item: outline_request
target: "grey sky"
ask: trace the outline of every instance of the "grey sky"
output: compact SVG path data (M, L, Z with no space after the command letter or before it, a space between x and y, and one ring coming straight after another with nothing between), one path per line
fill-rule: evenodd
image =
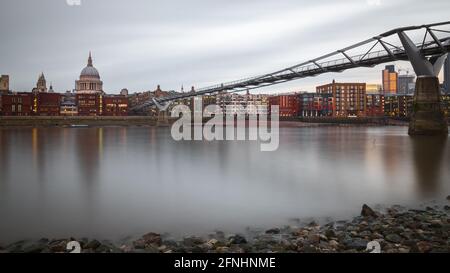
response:
M35 85L38 75L42 70L58 92L74 88L74 83L87 61L88 51L92 51L94 63L104 82L104 90L108 93L118 93L122 87L132 91L154 90L158 83L165 90L179 90L182 84L188 89L192 85L199 87L234 80L277 70L318 56L400 26L421 24L449 20L450 1L446 0L346 0L332 1L272 0L82 0L82 6L68 6L65 0L0 0L0 74L9 74L11 78L11 89L18 91L29 91ZM262 92L281 92L299 90L313 91L315 85L326 83L332 80L381 83L381 67L356 69L339 74L328 74L272 87ZM401 61L400 66L406 68L410 65Z

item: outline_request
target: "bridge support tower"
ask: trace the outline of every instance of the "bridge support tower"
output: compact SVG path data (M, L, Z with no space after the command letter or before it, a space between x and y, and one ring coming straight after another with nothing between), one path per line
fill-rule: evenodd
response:
M417 76L412 113L408 132L410 136L419 135L448 135L448 126L442 110L441 99L441 95L438 76L444 60L447 55L444 51L442 55L433 57L428 59L422 54L420 50L402 30L398 34L401 41ZM427 31L432 32L429 29ZM433 37L434 35L430 33Z

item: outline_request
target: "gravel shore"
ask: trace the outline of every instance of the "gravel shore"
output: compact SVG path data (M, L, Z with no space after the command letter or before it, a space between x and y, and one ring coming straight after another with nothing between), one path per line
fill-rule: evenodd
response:
M204 237L186 237L180 240L173 240L168 236L151 232L136 240L119 244L106 241L70 238L64 239L51 239L43 238L37 241L21 241L5 246L0 246L0 253L67 253L67 242L76 241L80 243L82 253L230 253L326 253L343 252L347 253L370 252L367 247L370 241L372 245L379 246L382 253L421 253L450 252L450 195L447 199L447 205L438 205L430 206L420 210L396 206L380 211L375 210L364 204L360 215L349 221L336 221L323 225L312 222L300 227L291 226L277 227L264 231L253 231L251 235L229 234L219 231Z

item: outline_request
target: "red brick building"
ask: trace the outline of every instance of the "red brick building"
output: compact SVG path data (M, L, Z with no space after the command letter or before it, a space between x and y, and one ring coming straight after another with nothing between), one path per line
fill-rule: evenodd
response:
M2 115L7 116L29 116L33 115L33 107L34 97L32 93L11 93L13 94L2 95L1 106L2 111Z
M34 103L32 104L35 104L34 111L35 115L44 116L56 116L60 115L61 94L57 93L37 93L34 98Z
M337 83L333 80L332 84L328 84L316 87L317 94L332 94L334 103L333 106L333 117L349 117L353 116L364 117L366 114L366 83Z
M119 95L110 95L108 96L103 96L102 99L102 111L101 115L106 116L127 116L128 114L128 100L127 96Z
M366 115L370 117L379 117L384 116L384 110L385 112L384 106L385 102L384 101L384 95L380 94L367 94L366 97Z
M102 95L94 94L85 94L81 93L76 95L76 103L78 106L78 115L81 116L96 116L101 115L101 101Z
M270 97L268 98L269 104L269 111L272 112L272 106L277 105L279 106L279 116L282 117L295 117L299 115L299 101L300 103L299 96L296 94L293 94L289 95L281 95Z
M127 96L119 95L112 95L90 94L76 94L76 104L78 107L78 115L81 116L128 116L128 100Z

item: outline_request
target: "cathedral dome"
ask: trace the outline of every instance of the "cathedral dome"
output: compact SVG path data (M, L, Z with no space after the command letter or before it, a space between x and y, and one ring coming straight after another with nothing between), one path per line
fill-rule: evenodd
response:
M100 78L99 72L93 65L91 53L89 53L88 63L86 67L81 71L80 78L75 82L76 90L77 94L99 94L103 93L103 83Z
M95 67L91 66L86 66L81 72L80 77L87 76L93 77L100 78L98 70Z
M93 65L92 60L91 53L89 55L88 64L81 72L80 77L91 77L98 78L99 80L100 76L98 71Z

